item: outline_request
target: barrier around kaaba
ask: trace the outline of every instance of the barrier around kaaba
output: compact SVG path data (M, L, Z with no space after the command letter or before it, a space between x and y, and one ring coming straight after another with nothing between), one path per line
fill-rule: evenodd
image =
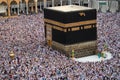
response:
M63 52L67 56L71 57L71 53L74 48L75 53L74 56L77 57L87 56L90 55L95 54L97 48L96 44L97 36L96 19L96 9L89 8L87 7L73 5L69 5L67 6L49 7L44 9L44 13L45 29L45 35L48 45Z

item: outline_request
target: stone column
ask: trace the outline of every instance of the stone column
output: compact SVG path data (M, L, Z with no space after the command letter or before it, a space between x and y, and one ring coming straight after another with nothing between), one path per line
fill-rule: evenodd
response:
M91 5L91 9L94 5L93 3L94 1L94 0L90 0Z
M60 0L60 4L62 7L63 3L62 5L62 0Z
M79 7L80 5L80 0L79 1Z
M10 9L10 0L8 0L8 17L12 16L11 15L10 12L11 14Z
M47 6L47 0L44 0L44 8L48 7Z
M91 4L92 1L93 0L88 0L88 7L92 7L92 4L91 6L92 3Z
M54 7L54 0L52 0L52 7Z
M42 2L39 2L40 4L40 9L42 12L41 3Z
M98 8L98 12L102 12L102 7L99 3L98 6L99 4Z
M33 12L33 3L31 6L31 12Z
M18 9L17 7L18 15L20 15L19 12L19 3L18 5Z
M20 0L20 4L19 2L20 6L19 5L20 8L20 13L22 10L22 1Z
M35 13L38 13L37 2L36 0L35 3Z
M26 2L26 14L28 14L28 2Z
M81 6L83 6L83 2L85 1L81 0L80 2Z
M72 1L71 0L67 1L70 3L67 4L71 5L72 3Z

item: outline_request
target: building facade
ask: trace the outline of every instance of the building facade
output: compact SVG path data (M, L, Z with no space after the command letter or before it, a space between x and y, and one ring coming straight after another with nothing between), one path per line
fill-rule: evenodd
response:
M23 14L21 13L25 14L34 13L38 13L38 11L39 11L46 7L58 6L69 5L73 5L73 4L75 5L86 6L90 7L95 8L98 10L100 9L104 12L106 12L109 7L111 11L114 12L118 10L119 10L119 1L115 0L110 1L112 2L105 1L107 0L103 0L101 1L105 2L107 3L103 5L99 5L99 1L100 1L102 0L0 0L0 14L3 13L4 13L5 16L18 15Z

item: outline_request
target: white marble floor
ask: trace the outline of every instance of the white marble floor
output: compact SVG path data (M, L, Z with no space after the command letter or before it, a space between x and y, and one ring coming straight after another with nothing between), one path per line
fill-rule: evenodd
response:
M105 52L106 56L106 58L101 58L103 57L99 58L98 59L98 55L93 55L85 57L80 58L76 58L74 59L75 61L84 62L95 62L105 60L111 59L112 58L112 54L108 52Z

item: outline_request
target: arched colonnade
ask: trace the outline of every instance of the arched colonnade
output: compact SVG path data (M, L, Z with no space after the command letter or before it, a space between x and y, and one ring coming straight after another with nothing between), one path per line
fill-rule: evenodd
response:
M86 3L88 7L98 8L97 7L99 8L98 3L97 6L95 4L99 2L96 2L100 0L95 0L97 1L93 0L0 0L0 8L2 4L2 7L3 5L6 11L5 14L7 16L16 15L25 14L34 13L38 13L38 11L40 11L44 8L53 6L57 6L70 5L72 4L85 6ZM120 8L120 1L118 0L118 6L118 11ZM117 0L114 0L116 1L117 1Z
M71 4L71 0L0 0L0 5L5 6L6 12L5 14L8 16L14 15L18 15L22 13L28 14L31 13L38 13L38 11L43 10L41 9L46 7L53 6L58 6L62 5L60 6L64 5Z

